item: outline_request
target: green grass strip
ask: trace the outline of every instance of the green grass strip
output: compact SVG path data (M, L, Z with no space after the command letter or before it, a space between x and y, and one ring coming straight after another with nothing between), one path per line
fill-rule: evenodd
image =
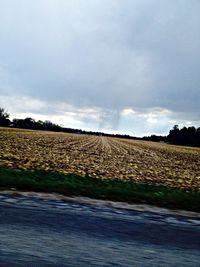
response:
M200 211L200 191L185 191L161 186L157 186L149 184L137 183L130 181L123 181L116 179L99 179L86 176L84 177L73 174L67 174L67 175L55 172L50 172L35 170L21 170L0 168L0 188L15 188L19 190L39 191L46 192L55 192L67 195L80 195L100 199L107 199L117 201L122 201L132 203L145 203L165 207L195 211Z

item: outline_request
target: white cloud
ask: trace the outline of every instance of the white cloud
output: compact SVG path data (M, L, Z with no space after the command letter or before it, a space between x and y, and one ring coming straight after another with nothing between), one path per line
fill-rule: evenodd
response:
M147 122L153 124L158 123L158 119L152 117L148 117L150 118L147 118Z
M141 136L155 134L160 134L162 135L167 134L174 124L179 124L180 127L194 125L200 127L200 121L196 121L180 120L176 118L176 114L169 110L159 108L147 109L140 109L134 108L134 109L126 107L119 112L115 110L103 109L99 107L84 107L76 106L62 102L47 102L26 96L22 97L16 96L6 96L0 98L0 106L6 109L11 115L11 119L16 118L22 118L31 117L37 120L49 120L62 126L66 127L82 129L94 131L101 131L109 133L115 133L128 134L137 136Z
M17 95L13 96L1 95L0 100L0 106L5 107L12 113L16 111L16 110L21 113L25 112L29 112L30 110L35 111L40 111L44 108L48 106L49 105L45 102L38 99L35 99L31 97L27 96L19 96Z
M168 120L168 123L172 124L176 124L178 122L175 120Z
M136 110L135 112L132 108L126 108L121 111L121 115L124 116L132 115L136 114Z

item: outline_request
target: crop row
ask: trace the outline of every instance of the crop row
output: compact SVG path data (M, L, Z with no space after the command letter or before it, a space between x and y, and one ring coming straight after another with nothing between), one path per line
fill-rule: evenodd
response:
M88 175L99 178L115 178L156 184L185 189L189 189L200 190L200 149L174 146L166 144L120 139L108 137L102 137L72 134L22 130L6 129L0 128L0 166L21 169L42 169L48 171L57 171L63 173L75 173L81 175Z

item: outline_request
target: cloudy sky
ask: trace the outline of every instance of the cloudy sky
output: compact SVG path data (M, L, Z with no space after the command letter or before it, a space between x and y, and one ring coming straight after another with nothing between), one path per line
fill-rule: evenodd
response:
M117 133L125 133L138 136L153 134L166 134L174 124L200 126L200 0L64 0L0 0L0 106L4 108L14 117L20 118L31 117L44 120L48 119L63 126Z

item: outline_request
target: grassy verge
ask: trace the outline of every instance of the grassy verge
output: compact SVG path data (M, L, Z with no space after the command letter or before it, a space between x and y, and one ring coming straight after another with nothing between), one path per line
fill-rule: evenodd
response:
M36 171L24 170L6 169L0 168L0 188L10 188L14 187L20 190L25 190L49 192L55 192L67 195L81 195L101 199L105 199L137 203L146 203L164 207L184 209L195 211L200 211L200 192L195 191L195 192L190 191L188 192L165 187L163 186L158 186L147 184L136 183L129 181L122 181L115 179L112 180L108 179L103 180L90 177L83 177L73 174L64 175L64 174L54 172Z

